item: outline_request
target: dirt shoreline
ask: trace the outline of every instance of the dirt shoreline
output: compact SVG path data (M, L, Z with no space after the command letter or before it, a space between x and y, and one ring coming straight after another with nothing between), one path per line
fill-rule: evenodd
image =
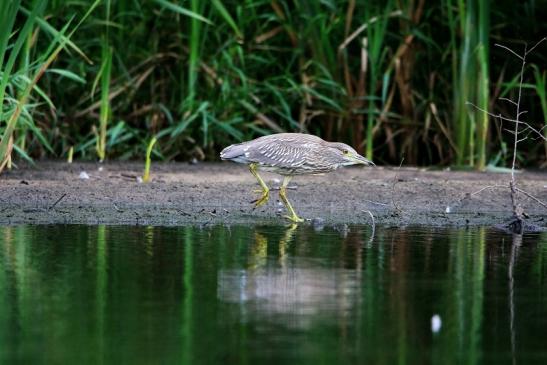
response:
M185 163L155 163L152 168L152 180L149 184L138 183L136 177L142 174L142 163L66 163L49 161L4 172L0 179L0 224L125 224L136 225L227 224L262 224L287 223L280 215L286 213L273 189L269 203L255 210L250 202L258 195L252 191L259 186L244 166L231 163L204 163L193 165ZM301 217L311 219L311 224L371 224L370 211L374 216L376 224L387 226L425 225L438 226L494 225L506 223L512 215L508 190L508 174L493 173L434 171L412 168L370 168L355 167L342 169L328 175L296 177L290 185L289 197ZM547 172L524 172L517 175L520 187L543 201L547 201ZM521 203L529 218L527 222L539 229L547 230L547 210L526 196L520 195ZM279 186L279 175L264 173L265 180L274 187ZM477 194L471 194L493 184L501 187L488 188ZM90 179L81 179L80 174L85 171Z

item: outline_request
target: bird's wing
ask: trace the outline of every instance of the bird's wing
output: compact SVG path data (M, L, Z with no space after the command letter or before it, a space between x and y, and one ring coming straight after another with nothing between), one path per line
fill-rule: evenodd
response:
M273 139L260 141L250 146L247 152L247 159L252 162L268 166L273 166L283 168L294 168L299 167L307 163L320 152L320 145L314 141L300 141L296 139L287 138L283 139Z

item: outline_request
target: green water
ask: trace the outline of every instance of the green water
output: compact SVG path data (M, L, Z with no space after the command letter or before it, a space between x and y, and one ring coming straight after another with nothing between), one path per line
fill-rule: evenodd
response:
M0 364L310 364L516 364L547 364L547 234L526 235L521 241L489 229L378 229L372 241L370 228L355 226L316 230L307 226L291 229L282 226L188 227L23 226L0 228ZM432 332L432 316L440 318L440 330Z

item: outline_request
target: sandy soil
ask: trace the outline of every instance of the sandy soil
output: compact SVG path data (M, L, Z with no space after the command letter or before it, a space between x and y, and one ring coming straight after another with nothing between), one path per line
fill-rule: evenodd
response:
M142 163L87 163L39 162L36 167L25 167L5 172L0 177L0 224L20 224L24 223L47 224L61 223L80 224L136 224L149 225L208 224L285 223L281 215L286 213L274 189L268 204L256 209L249 203L259 195L253 192L258 186L246 167L232 163L205 163L193 165L184 163L154 164L152 170L152 181L146 184L140 183L135 178L142 174ZM505 222L511 217L511 205L508 190L508 174L467 172L432 171L410 168L353 167L339 170L328 175L296 177L290 185L289 197L298 213L313 224L370 223L369 210L374 216L377 224L393 226L418 225L454 226L477 225L493 225ZM547 172L524 172L517 175L520 187L543 201L547 201ZM547 210L522 194L519 199L529 218L529 223L542 229L547 228ZM264 173L265 180L274 188L280 186L280 176ZM90 179L81 179L80 174L85 171ZM476 194L482 188L498 185Z

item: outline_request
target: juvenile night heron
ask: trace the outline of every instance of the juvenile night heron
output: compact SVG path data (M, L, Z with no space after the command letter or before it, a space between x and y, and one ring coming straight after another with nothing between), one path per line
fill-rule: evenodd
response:
M250 171L258 181L262 189L262 195L254 201L256 207L265 204L269 198L269 188L259 175L258 170L270 171L285 176L279 194L290 215L285 217L294 222L300 222L304 221L296 213L287 198L286 191L289 182L293 176L298 175L327 173L335 170L339 167L359 164L368 165L373 165L373 163L360 155L351 147L343 143L327 142L316 136L297 133L280 133L261 137L253 140L228 146L220 154L221 160L228 160L249 165Z

